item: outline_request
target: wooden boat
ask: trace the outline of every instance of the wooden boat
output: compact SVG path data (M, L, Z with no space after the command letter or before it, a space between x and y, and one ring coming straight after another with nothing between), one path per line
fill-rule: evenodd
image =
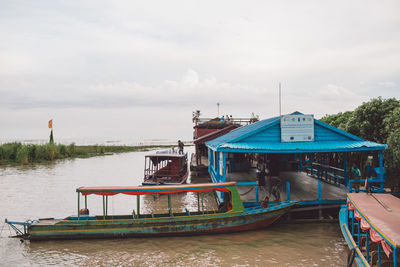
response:
M33 221L19 222L5 221L17 231L17 237L32 240L69 239L112 238L155 236L173 236L186 235L209 234L242 231L266 227L275 221L298 202L292 201L286 201L267 208L257 207L245 208L241 200L235 182L227 182L223 183L197 184L170 186L143 186L121 187L81 187L75 190L78 194L78 215L70 216L63 219L41 219ZM130 215L108 215L107 198L116 194L137 195L137 208ZM140 214L140 196L149 194L168 194L168 213L160 214ZM196 211L174 212L171 206L171 194L181 193L184 192L197 192L198 209ZM225 202L221 203L219 210L213 211L204 210L203 198L204 194L212 191L224 195ZM92 216L88 214L84 215L81 213L88 213L87 200L88 195L103 195L103 215ZM80 195L85 196L85 208L80 210ZM19 230L18 226L24 228Z
M145 155L145 162L144 181L141 185L174 185L186 183L186 181L189 175L189 171L187 161L187 154L162 153Z
M400 230L400 199L390 194L382 194L350 193L347 196L347 205L342 205L339 215L339 220L342 233L350 249L348 257L348 267L354 263L358 266L399 266Z

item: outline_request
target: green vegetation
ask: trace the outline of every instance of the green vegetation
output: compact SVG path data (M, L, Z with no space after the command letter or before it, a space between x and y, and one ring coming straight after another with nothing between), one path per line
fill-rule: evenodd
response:
M379 98L372 99L368 102L365 102L354 110L336 114L324 116L321 121L370 141L387 144L390 150L384 152L384 165L387 171L387 181L388 185L400 184L400 101L394 98L385 99ZM359 153L358 156L365 157L365 155ZM354 159L357 155L352 155ZM363 162L361 160L356 162Z
M23 164L40 163L59 159L72 158L84 158L117 153L141 151L145 151L153 148L166 147L171 147L169 146L104 146L100 145L84 146L77 146L73 143L69 145L57 144L52 143L40 145L29 144L27 145L16 142L12 143L8 143L0 145L0 165L13 164Z

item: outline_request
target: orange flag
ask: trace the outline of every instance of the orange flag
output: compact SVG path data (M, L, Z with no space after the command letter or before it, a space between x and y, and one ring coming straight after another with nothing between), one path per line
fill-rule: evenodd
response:
M49 120L48 124L48 128L52 128L52 120Z

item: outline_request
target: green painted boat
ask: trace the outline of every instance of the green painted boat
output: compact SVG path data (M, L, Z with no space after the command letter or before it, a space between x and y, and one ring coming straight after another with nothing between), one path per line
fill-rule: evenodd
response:
M31 240L74 239L109 238L141 237L190 235L233 232L262 228L271 224L298 203L294 201L284 201L263 209L260 205L246 207L242 202L235 182L226 182L224 183L192 184L168 186L143 186L121 187L116 186L108 187L81 187L75 190L78 194L78 215L70 216L63 219L55 219L51 218L22 222L6 221L17 233L16 237ZM107 197L118 194L136 195L138 199L136 211L129 215L107 215ZM164 194L168 195L169 212L164 214L140 214L140 196L150 194ZM170 195L184 192L197 192L198 211L188 211L177 213L172 212ZM204 194L212 191L222 195L224 200L217 211L206 211L202 203ZM88 195L103 195L103 215L92 216L88 214L87 199ZM81 210L80 203L81 194L85 199L85 206Z

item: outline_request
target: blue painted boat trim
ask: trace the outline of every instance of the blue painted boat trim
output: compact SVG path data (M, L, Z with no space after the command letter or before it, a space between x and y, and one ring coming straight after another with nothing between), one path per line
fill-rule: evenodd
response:
M344 238L350 249L355 249L356 251L355 261L356 261L358 267L368 267L370 266L364 256L361 252L356 243L352 237L348 228L347 205L343 205L340 210L339 215L339 222L342 234Z

